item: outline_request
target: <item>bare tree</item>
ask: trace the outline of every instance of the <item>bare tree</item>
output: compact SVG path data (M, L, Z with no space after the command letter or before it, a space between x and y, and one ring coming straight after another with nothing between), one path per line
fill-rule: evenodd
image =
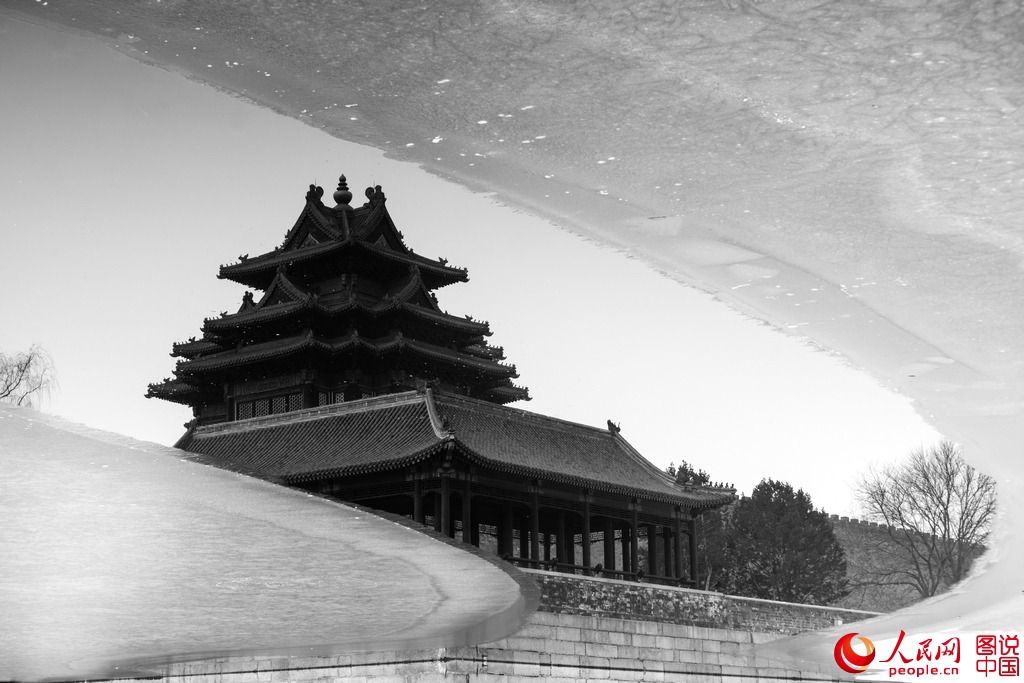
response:
M964 578L973 562L983 551L995 510L995 480L974 469L963 460L958 446L944 440L934 447L913 451L905 463L871 472L860 480L857 491L865 518L885 526L890 553L875 569L882 584L912 586L924 598L932 596Z
M18 405L32 406L34 401L46 396L56 383L52 361L48 353L38 345L33 345L27 350L11 355L0 352L0 400Z

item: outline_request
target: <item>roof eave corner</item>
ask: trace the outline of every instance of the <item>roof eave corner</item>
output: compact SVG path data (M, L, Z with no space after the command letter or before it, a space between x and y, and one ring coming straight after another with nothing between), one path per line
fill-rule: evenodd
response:
M173 444L173 448L184 450L187 450L187 446L189 445L198 424L196 419L192 419L186 424L187 431Z

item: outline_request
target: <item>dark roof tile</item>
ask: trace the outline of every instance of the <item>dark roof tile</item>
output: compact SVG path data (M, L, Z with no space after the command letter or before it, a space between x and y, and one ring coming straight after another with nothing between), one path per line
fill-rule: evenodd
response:
M428 392L409 392L314 409L199 428L182 439L181 448L294 482L323 477L393 469L426 458L449 439L472 460L498 470L612 492L699 507L714 507L733 500L732 490L697 487L682 490L616 433L478 400Z

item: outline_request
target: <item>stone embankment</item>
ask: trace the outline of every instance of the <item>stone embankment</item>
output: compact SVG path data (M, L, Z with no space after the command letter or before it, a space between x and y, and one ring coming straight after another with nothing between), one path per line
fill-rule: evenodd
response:
M832 662L798 665L772 659L769 642L796 633L844 624L869 617L874 613L744 598L694 590L522 569L539 585L540 607L512 637L471 647L356 653L316 658L233 658L172 665L164 679L171 683L275 683L289 681L345 683L438 683L456 681L471 683L575 683L581 681L684 681L688 683L761 683L766 680L849 681Z

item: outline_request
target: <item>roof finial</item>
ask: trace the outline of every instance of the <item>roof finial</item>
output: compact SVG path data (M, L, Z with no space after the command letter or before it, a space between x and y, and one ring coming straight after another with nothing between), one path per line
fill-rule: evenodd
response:
M345 176L341 175L339 179L338 189L334 192L333 197L337 204L335 208L350 209L349 203L354 195L349 191Z

